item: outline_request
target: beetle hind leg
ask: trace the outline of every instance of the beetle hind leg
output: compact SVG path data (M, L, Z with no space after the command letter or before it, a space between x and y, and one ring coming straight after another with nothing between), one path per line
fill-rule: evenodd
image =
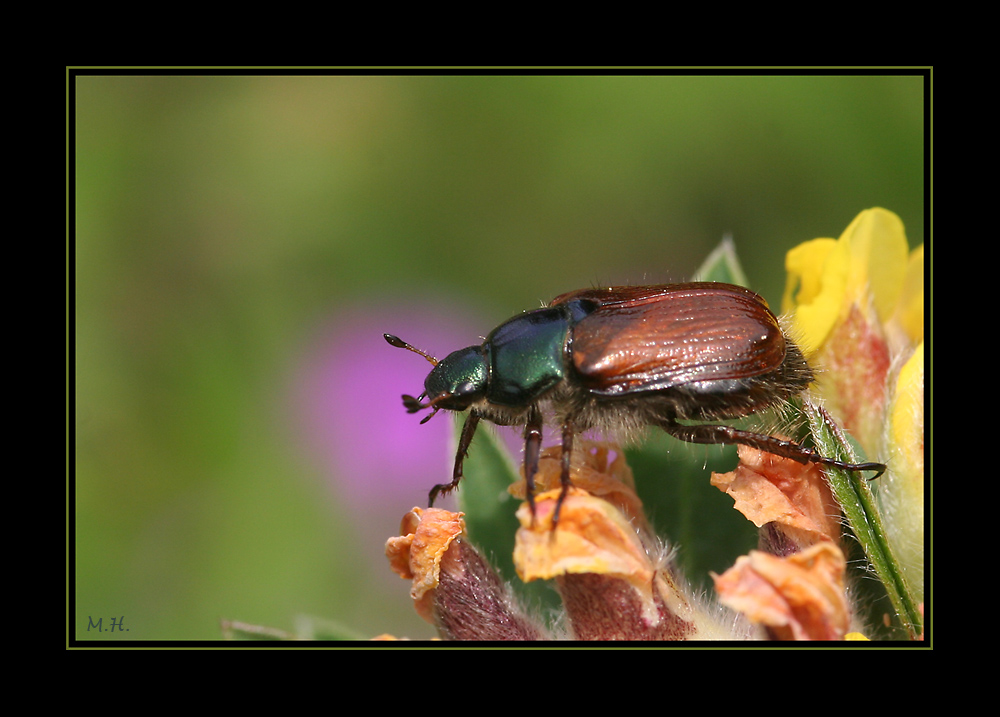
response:
M726 425L711 424L683 425L671 420L660 420L655 423L672 436L687 442L699 444L736 444L745 445L805 464L812 462L852 471L876 471L876 475L871 479L879 478L886 469L885 465L873 462L861 463L848 463L825 457L815 452L812 448L772 436L739 429Z

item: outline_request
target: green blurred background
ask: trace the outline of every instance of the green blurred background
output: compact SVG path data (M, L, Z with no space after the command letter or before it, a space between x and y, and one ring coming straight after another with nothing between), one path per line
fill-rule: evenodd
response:
M427 638L433 631L412 612L406 583L390 573L380 550L403 514L395 503L382 516L365 508L362 530L337 481L379 482L379 476L335 476L304 454L293 416L296 376L305 354L337 317L436 299L474 318L483 336L499 322L567 290L598 284L667 282L687 279L725 234L732 234L752 287L779 306L785 251L804 240L838 235L861 210L880 205L900 214L912 246L924 241L924 79L917 76L72 76L75 218L75 479L72 484L71 635L87 639L218 640L220 618L294 630L301 615L334 620L363 637L384 633ZM388 377L392 411L403 414L397 394L421 389ZM370 430L356 451L378 453L386 437ZM407 507L421 502L429 483L400 498ZM110 620L123 618L126 632L109 632ZM406 353L418 376L427 364ZM375 342L388 326L372 325ZM411 331L402 338L426 347ZM102 617L104 630L86 629Z

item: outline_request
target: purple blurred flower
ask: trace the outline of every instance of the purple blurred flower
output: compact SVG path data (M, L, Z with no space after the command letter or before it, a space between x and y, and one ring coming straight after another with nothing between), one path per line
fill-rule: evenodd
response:
M433 485L451 479L451 414L444 411L426 424L419 425L423 415L408 415L401 404L401 394L419 395L431 364L416 354L391 347L383 340L383 333L393 333L439 359L454 350L478 342L483 329L452 305L410 302L406 306L361 304L354 308L339 307L331 322L318 328L313 343L306 347L295 381L294 409L305 448L333 484L338 500L346 501L351 511L369 515L386 511L397 518L415 505L426 505L427 493Z

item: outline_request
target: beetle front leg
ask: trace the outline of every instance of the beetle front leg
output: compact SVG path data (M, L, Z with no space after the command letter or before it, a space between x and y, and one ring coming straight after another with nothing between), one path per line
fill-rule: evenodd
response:
M535 513L534 494L534 478L538 468L542 436L543 418L537 406L532 406L529 412L524 432L525 445L524 466L527 499L533 518Z
M463 463L481 417L477 411L473 410L469 414L465 421L459 442L453 472L453 477L451 483L435 485L429 493L429 506L433 506L435 499L441 494L446 494L456 488L463 478Z

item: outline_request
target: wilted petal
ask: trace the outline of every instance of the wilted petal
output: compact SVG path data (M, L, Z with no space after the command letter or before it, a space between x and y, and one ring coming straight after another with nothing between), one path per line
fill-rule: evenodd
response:
M439 584L441 559L453 541L465 532L461 514L435 508L423 509L416 507L405 515L401 523L401 536L391 538L387 541L385 550L391 569L403 578L412 581L411 592L418 614L429 622L433 622L432 592Z
M839 517L840 509L819 466L813 463L804 464L753 448L740 445L738 449L740 463L735 471L725 474L713 473L710 483L735 499L734 507L758 527L778 532L784 537L778 543L793 549L802 549L823 540L838 541L841 533ZM785 553L788 549L776 549L769 552Z
M565 609L572 635L580 640L652 640L747 639L748 631L736 619L696 597L674 572L661 545L647 545L648 538L617 507L580 489L571 488L561 508L557 526L553 531L551 519L559 493L558 489L537 495L534 517L526 503L517 511L521 524L515 546L515 563L522 580L554 579Z
M684 639L695 633L695 626L687 619L691 612L690 605L672 586L662 579L635 529L619 510L606 501L572 487L562 506L557 527L553 530L551 519L560 491L554 490L537 496L534 517L526 504L517 512L522 525L516 536L515 563L522 580L555 579L575 637L583 640Z
M775 640L839 640L844 638L850 623L850 613L844 585L845 559L840 549L830 542L823 542L805 550L781 558L757 550L739 558L734 566L721 576L715 576L715 587L722 603L746 615L750 620L765 627Z
M571 461L570 478L571 484L594 496L603 498L623 512L631 520L647 527L643 506L635 490L634 476L625 459L624 451L612 442L585 440L576 440ZM541 450L538 468L534 479L536 492L540 493L561 487L562 446L552 446ZM508 488L511 495L522 500L527 498L522 466L522 479Z
M561 507L558 524L554 529L551 521L560 492L556 490L536 495L534 516L526 503L516 513L521 523L515 547L515 564L522 580L548 579L568 573L595 572L619 577L629 582L641 594L646 605L645 614L655 621L655 611L652 604L652 579L655 569L634 528L624 515L608 502L574 487L570 489Z

